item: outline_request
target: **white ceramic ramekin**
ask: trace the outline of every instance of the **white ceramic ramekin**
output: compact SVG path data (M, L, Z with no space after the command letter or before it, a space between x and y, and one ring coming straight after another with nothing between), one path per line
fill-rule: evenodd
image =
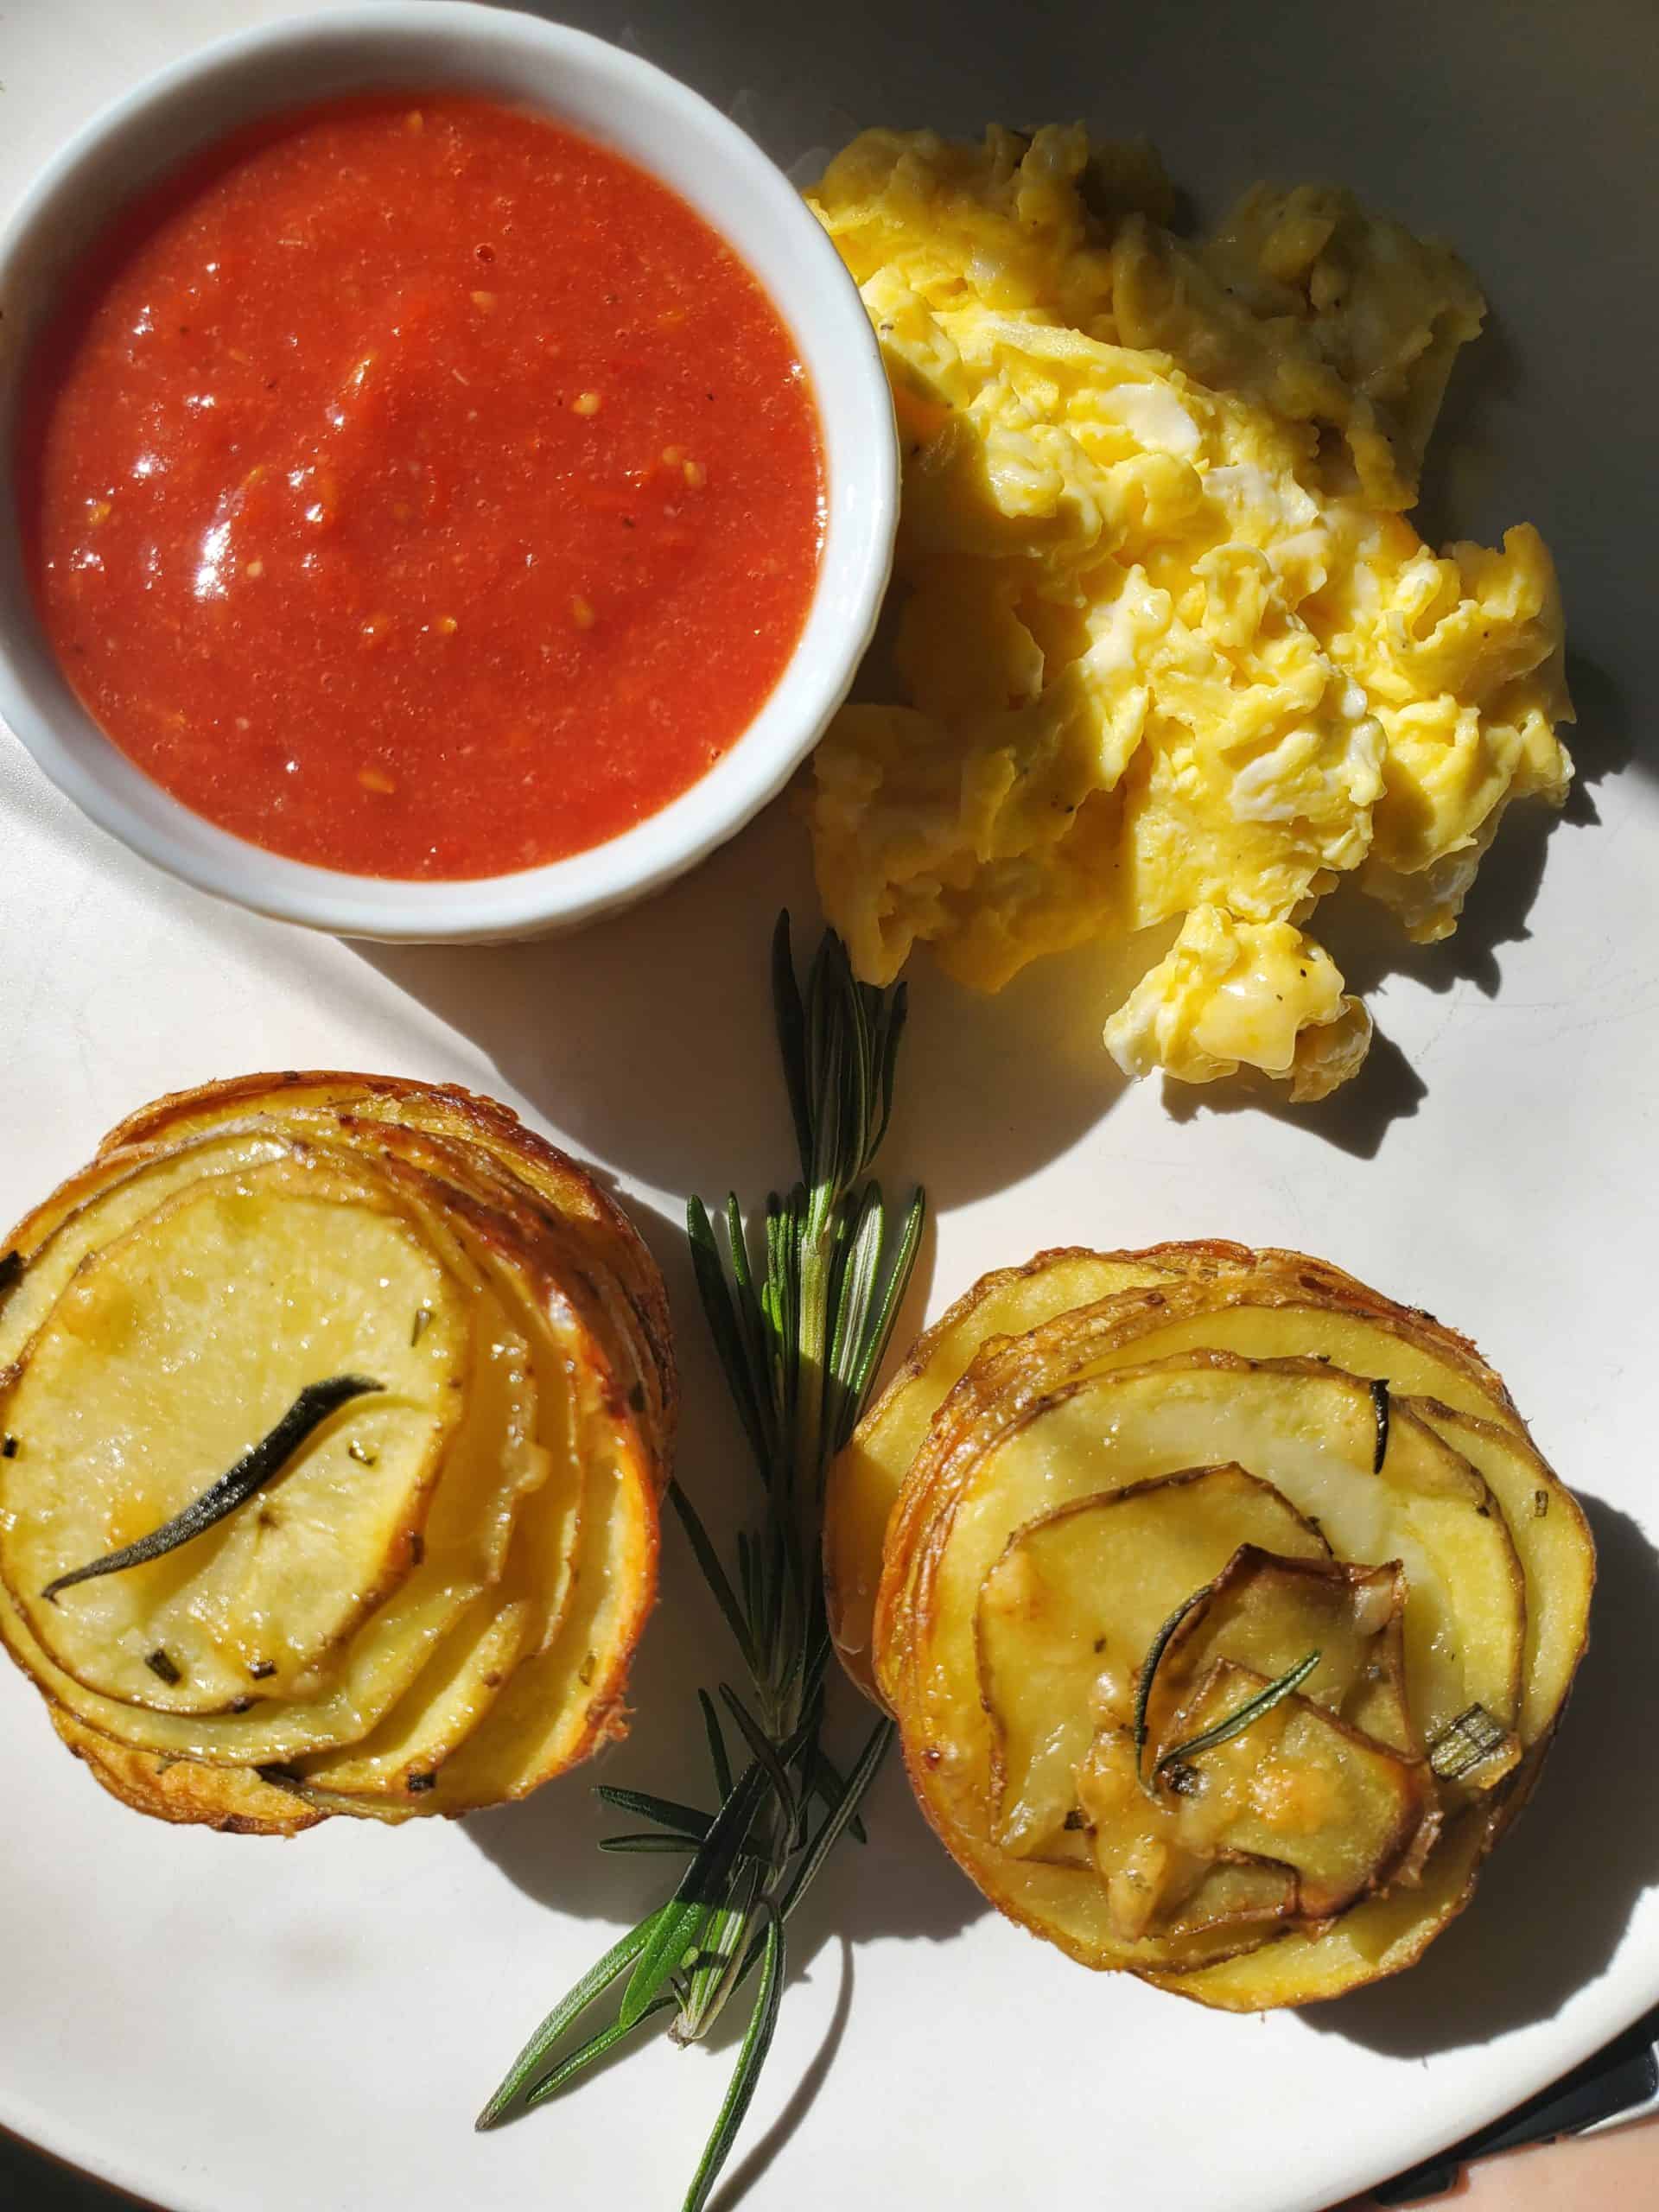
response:
M0 518L0 712L46 772L92 820L151 861L200 887L270 915L349 935L391 940L488 940L569 927L643 896L698 862L773 798L809 752L843 696L871 634L889 570L897 505L897 455L891 404L878 348L855 289L827 238L788 181L736 125L697 94L642 60L578 31L465 0L374 0L372 3L281 22L216 43L145 81L86 127L38 178L0 242L0 480L10 482L17 389L31 340L74 263L121 202L200 148L258 114L362 89L458 87L531 104L623 153L673 188L728 238L763 283L791 332L817 403L827 458L826 515L820 575L800 642L781 680L751 726L707 775L669 806L603 845L566 860L486 880L441 882L379 879L321 868L271 854L205 821L161 790L105 738L79 704L41 632L23 572L11 499Z

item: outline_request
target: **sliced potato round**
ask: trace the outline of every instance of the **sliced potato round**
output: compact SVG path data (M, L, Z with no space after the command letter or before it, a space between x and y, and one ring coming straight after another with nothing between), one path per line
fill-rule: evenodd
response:
M1516 1713L1524 1626L1524 1592L1510 1532L1478 1474L1407 1413L1396 1414L1380 1466L1374 1400L1365 1382L1315 1361L1245 1362L1229 1353L1193 1352L1072 1383L1005 1423L988 1412L938 1471L931 1508L906 1551L891 1554L882 1605L905 1588L904 1606L918 1631L906 1661L921 1700L948 1706L972 1670L968 1660L977 1591L1011 1531L1069 1498L1201 1465L1236 1464L1268 1482L1348 1560L1402 1560L1415 1601L1405 1634L1408 1686L1428 1736L1476 1701L1508 1723Z
M1546 1733L1565 1702L1584 1650L1595 1573L1594 1548L1582 1508L1526 1438L1499 1425L1424 1398L1408 1401L1409 1410L1471 1463L1485 1480L1510 1529L1529 1592L1518 1730L1523 1743L1535 1742Z
M214 1129L245 1115L250 1102L292 1127L329 1116L340 1129L372 1145L377 1133L423 1131L463 1146L473 1156L474 1175L493 1173L518 1204L527 1198L547 1227L590 1267L594 1289L627 1318L657 1446L664 1464L671 1450L678 1398L671 1319L660 1273L633 1224L587 1170L556 1147L528 1128L502 1103L456 1087L361 1074L289 1072L278 1077L253 1075L170 1096L129 1117L106 1137L104 1149Z
M1289 1870L1295 1885L1285 1919L1319 1923L1344 1912L1359 1897L1382 1888L1416 1847L1423 1831L1439 1827L1433 1779L1426 1761L1401 1753L1342 1720L1315 1698L1290 1694L1262 1713L1251 1728L1205 1751L1201 1789L1192 1789L1192 1764L1181 1765L1179 1745L1198 1742L1269 1689L1270 1678L1232 1659L1218 1659L1172 1718L1167 1736L1154 1741L1148 1756L1155 1775L1185 1775L1187 1794L1170 1790L1179 1837L1185 1815L1188 1845Z
M137 1810L175 1824L207 1826L225 1833L290 1836L316 1825L326 1814L248 1770L204 1767L195 1763L115 1743L49 1700L48 1712L59 1737L109 1793Z
M1015 1530L979 1586L976 1624L979 1689L990 1728L995 1840L1000 1848L1020 1858L1053 1855L1075 1803L1072 1774L1103 1722L1129 1723L1141 1663L1162 1625L1181 1602L1211 1582L1245 1546L1298 1557L1328 1558L1325 1541L1278 1492L1235 1465L1185 1471L1061 1504Z
M635 1232L589 1177L487 1100L382 1077L246 1078L147 1109L13 1235L22 1267L0 1306L0 1382L18 1446L0 1467L0 1637L46 1694L60 1732L108 1789L143 1809L247 1832L294 1833L331 1811L395 1820L520 1796L620 1731L626 1667L654 1595L658 1507L674 1428L674 1372L660 1281ZM48 1580L172 1519L232 1463L259 1414L315 1361L385 1383L315 1431L247 1503L161 1556L39 1598ZM99 1483L77 1480L78 1455L89 1446Z
M1185 1696L1213 1667L1230 1660L1272 1681L1295 1669L1311 1649L1319 1651L1319 1664L1301 1694L1396 1752L1419 1758L1425 1749L1407 1690L1402 1630L1408 1586L1398 1561L1371 1567L1322 1557L1274 1555L1252 1545L1241 1547L1170 1635L1148 1695L1154 1715Z
M1166 1279L1166 1272L1150 1261L1118 1261L1081 1249L1042 1253L1027 1266L986 1275L917 1342L831 1470L825 1498L823 1541L826 1604L832 1636L843 1665L872 1699L878 1696L868 1657L885 1531L912 1461L936 1413L983 1344L998 1336L1020 1336L1045 1321L1121 1290Z
M14 1456L0 1462L0 1574L44 1652L84 1686L124 1702L183 1714L225 1712L249 1695L291 1696L408 1574L445 1451L463 1411L462 1385L471 1357L472 1316L453 1281L407 1219L362 1182L281 1160L236 1177L213 1176L168 1200L145 1223L88 1254L0 1395L0 1424L14 1440ZM314 1432L284 1471L281 1501L231 1517L181 1550L44 1598L52 1580L150 1532L178 1514L275 1424L306 1385L356 1370L380 1384ZM424 1310L432 1325L412 1344L409 1316Z
M1480 1861L1531 1787L1585 1645L1594 1555L1581 1512L1532 1446L1505 1386L1464 1338L1305 1255L1211 1244L1129 1254L1058 1253L986 1280L925 1338L832 1472L826 1565L837 1645L851 1675L896 1715L912 1786L948 1848L1001 1909L1086 1963L1130 1968L1201 2001L1236 2009L1313 2001L1407 1966L1466 1900Z
M1481 1861L1493 1840L1489 1815L1471 1806L1445 1825L1416 1884L1402 1884L1380 1896L1366 1898L1329 1926L1290 1931L1243 1958L1206 1963L1190 1972L1155 1968L1143 1976L1157 1986L1221 2010L1257 2012L1330 2000L1410 1967L1470 1900Z

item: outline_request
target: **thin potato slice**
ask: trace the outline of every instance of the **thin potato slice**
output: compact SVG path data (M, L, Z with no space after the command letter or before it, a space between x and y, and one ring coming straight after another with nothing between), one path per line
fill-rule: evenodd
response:
M1528 1587L1528 1617L1518 1732L1523 1744L1531 1744L1548 1730L1564 1702L1586 1645L1595 1577L1594 1549L1582 1509L1529 1442L1499 1426L1429 1400L1412 1399L1408 1409L1471 1464L1488 1484L1510 1530Z
M1244 1731L1182 1768L1184 1794L1171 1792L1176 1837L1185 1847L1287 1866L1296 1878L1290 1914L1315 1923L1342 1913L1359 1897L1381 1889L1439 1824L1435 1786L1426 1761L1402 1755L1344 1722L1311 1696L1290 1695L1271 1707ZM1268 1688L1270 1678L1230 1659L1219 1659L1209 1669L1189 1700L1173 1715L1167 1736L1154 1745L1154 1763L1172 1747L1218 1725Z
M408 1574L461 1402L473 1322L459 1288L411 1224L361 1183L281 1161L182 1192L141 1225L88 1255L32 1341L29 1357L0 1398L0 1424L16 1440L16 1457L0 1462L0 1573L42 1649L86 1687L128 1704L180 1713L223 1713L250 1695L290 1697ZM305 1385L352 1371L383 1384L317 1430L257 1505L156 1560L42 1599L51 1580L156 1528L192 1502L285 1412ZM413 1343L408 1317L420 1309L431 1323Z
M353 1073L292 1072L255 1075L162 1098L118 1126L106 1139L105 1149L205 1130L246 1112L250 1105L277 1117L318 1109L359 1121L425 1130L463 1142L500 1166L511 1179L535 1194L554 1225L571 1233L601 1281L609 1277L620 1285L639 1346L652 1421L663 1459L671 1451L677 1393L671 1319L659 1272L631 1221L579 1163L523 1125L505 1106L457 1087Z
M16 1365L82 1262L206 1176L234 1173L274 1161L297 1158L295 1146L280 1133L267 1127L183 1155L175 1147L155 1145L105 1155L64 1185L13 1231L9 1247L26 1263L17 1281L0 1302L0 1370Z
M1091 1372L1193 1348L1232 1350L1247 1357L1320 1357L1357 1375L1389 1378L1400 1391L1425 1394L1523 1434L1506 1389L1470 1344L1427 1314L1386 1300L1328 1264L1301 1254L1211 1243L1104 1255L1074 1249L1042 1254L1026 1267L986 1276L920 1340L831 1470L825 1507L826 1592L837 1650L854 1681L880 1703L882 1699L868 1654L884 1537L907 1473L931 1422L951 1422L950 1395L983 1352L975 1377L993 1395L1006 1371L1022 1366L1052 1389L1086 1364Z
M1410 1708L1405 1678L1403 1622L1408 1591L1397 1561L1373 1567L1332 1560L1276 1556L1247 1545L1230 1560L1203 1599L1176 1626L1166 1644L1153 1686L1152 1716L1192 1694L1193 1685L1224 1657L1274 1681L1296 1667L1309 1650L1318 1649L1320 1664L1300 1694L1386 1746L1413 1758L1425 1750Z
M1157 1632L1178 1605L1211 1582L1243 1547L1255 1546L1297 1556L1328 1557L1324 1540L1270 1486L1233 1465L1192 1471L1072 1502L1016 1530L980 1586L976 1624L979 1684L992 1732L991 1770L996 1845L1016 1857L1051 1855L1077 1803L1073 1773L1103 1725L1126 1726L1132 1718L1138 1676Z
M1387 1382L1393 1393L1436 1395L1449 1406L1519 1430L1505 1394L1494 1395L1480 1366L1452 1357L1436 1325L1399 1308L1386 1314L1352 1300L1339 1306L1313 1304L1300 1276L1277 1277L1259 1271L1188 1278L1168 1287L1123 1293L1046 1324L1017 1341L987 1345L976 1358L963 1394L964 1406L1030 1392L1034 1376L1050 1391L1071 1380L1192 1351L1228 1351L1256 1362L1286 1358L1319 1359L1354 1376Z
M564 1446L547 1431L550 1457L561 1470L527 1501L516 1522L502 1588L480 1605L488 1629L466 1617L449 1630L419 1681L365 1739L341 1754L324 1754L299 1761L293 1775L315 1802L324 1795L392 1794L408 1798L408 1814L448 1812L455 1808L432 1797L435 1777L451 1754L481 1728L515 1669L553 1644L572 1605L577 1578L585 1481L583 1446L573 1430L568 1388L557 1409Z
M41 1657L43 1667L22 1661L60 1702L118 1741L213 1764L260 1767L355 1744L387 1714L420 1675L436 1645L477 1595L501 1579L518 1502L547 1473L547 1459L532 1442L524 1426L524 1384L492 1300L487 1325L474 1335L473 1374L465 1411L425 1521L418 1560L391 1599L375 1611L342 1649L339 1667L316 1695L270 1700L240 1715L177 1716L137 1711L89 1691ZM17 1656L40 1648L14 1607L0 1605L0 1630ZM450 1256L454 1266L471 1266L458 1244ZM475 1271L470 1282L474 1297L487 1296Z
M658 1530L650 1466L601 1409L589 1409L586 1446L589 1504L584 1511L578 1542L574 1600L550 1643L521 1662L485 1719L441 1770L429 1802L434 1812L461 1812L525 1796L626 1729L622 1699L630 1657L655 1599Z
M56 1705L48 1703L48 1713L59 1737L109 1793L134 1809L173 1823L205 1825L225 1833L291 1836L316 1825L326 1815L283 1789L263 1780L251 1770L215 1768L114 1743Z
M1023 1268L986 1275L919 1339L830 1469L825 1496L823 1546L826 1602L831 1632L842 1664L868 1696L880 1700L868 1658L885 1532L906 1475L936 1412L987 1341L1001 1336L1020 1336L1046 1320L1116 1292L1166 1279L1166 1270L1137 1258L1116 1259L1079 1249L1044 1253Z
M1190 1972L1158 1968L1144 1974L1155 1986L1224 2011L1253 2012L1327 2001L1410 1967L1469 1901L1481 1860L1492 1842L1494 1815L1471 1805L1446 1825L1428 1857L1419 1885L1398 1886L1356 1905L1328 1927L1290 1931L1251 1957L1210 1962Z
M440 1645L415 1685L370 1734L344 1753L321 1755L298 1763L296 1777L318 1789L341 1793L418 1796L428 1791L443 1759L476 1728L512 1669L531 1626L528 1600L499 1607L492 1597L475 1601Z
M1414 1598L1406 1624L1406 1665L1412 1704L1429 1737L1475 1701L1507 1724L1517 1710L1525 1599L1513 1546L1484 1484L1470 1466L1405 1411L1391 1423L1385 1460L1376 1469L1376 1421L1366 1383L1316 1362L1247 1363L1225 1353L1192 1353L1071 1383L1052 1399L1039 1399L1009 1424L989 1414L941 1468L930 1515L912 1556L891 1553L881 1605L904 1584L907 1617L918 1629L907 1664L922 1693L918 1719L950 1710L965 1678L978 1588L1011 1530L1069 1498L1204 1464L1236 1463L1269 1483L1322 1533L1339 1558L1402 1560Z

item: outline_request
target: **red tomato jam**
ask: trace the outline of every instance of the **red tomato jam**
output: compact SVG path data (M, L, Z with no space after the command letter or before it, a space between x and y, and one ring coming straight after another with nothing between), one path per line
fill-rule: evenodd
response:
M31 363L19 454L22 528L48 636L86 708L126 755L198 814L281 855L378 876L467 879L544 862L593 847L658 810L709 770L764 705L799 638L820 560L823 469L816 407L787 330L748 268L685 202L626 160L537 115L475 97L363 97L283 116L238 134L129 212L92 253Z

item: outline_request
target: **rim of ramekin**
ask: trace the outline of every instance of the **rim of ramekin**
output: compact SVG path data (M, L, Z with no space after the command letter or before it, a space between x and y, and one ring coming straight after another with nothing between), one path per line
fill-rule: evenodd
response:
M24 570L15 510L0 530L0 713L49 779L100 828L173 875L255 912L341 934L399 942L490 940L569 928L646 896L696 865L733 836L786 785L843 699L874 631L890 569L898 502L898 457L891 400L878 343L852 279L818 222L788 179L744 130L705 98L645 59L582 31L470 0L361 0L358 4L292 16L222 38L159 70L103 109L69 140L31 184L0 236L0 306L9 345L0 369L0 435L10 463L17 396L30 341L68 271L119 201L247 119L351 90L473 88L524 100L622 151L685 198L734 246L766 287L792 337L817 400L827 474L820 569L801 636L779 682L751 724L707 773L669 804L608 842L561 861L484 878L417 880L359 875L278 855L206 820L165 791L113 745L79 703L42 633Z

